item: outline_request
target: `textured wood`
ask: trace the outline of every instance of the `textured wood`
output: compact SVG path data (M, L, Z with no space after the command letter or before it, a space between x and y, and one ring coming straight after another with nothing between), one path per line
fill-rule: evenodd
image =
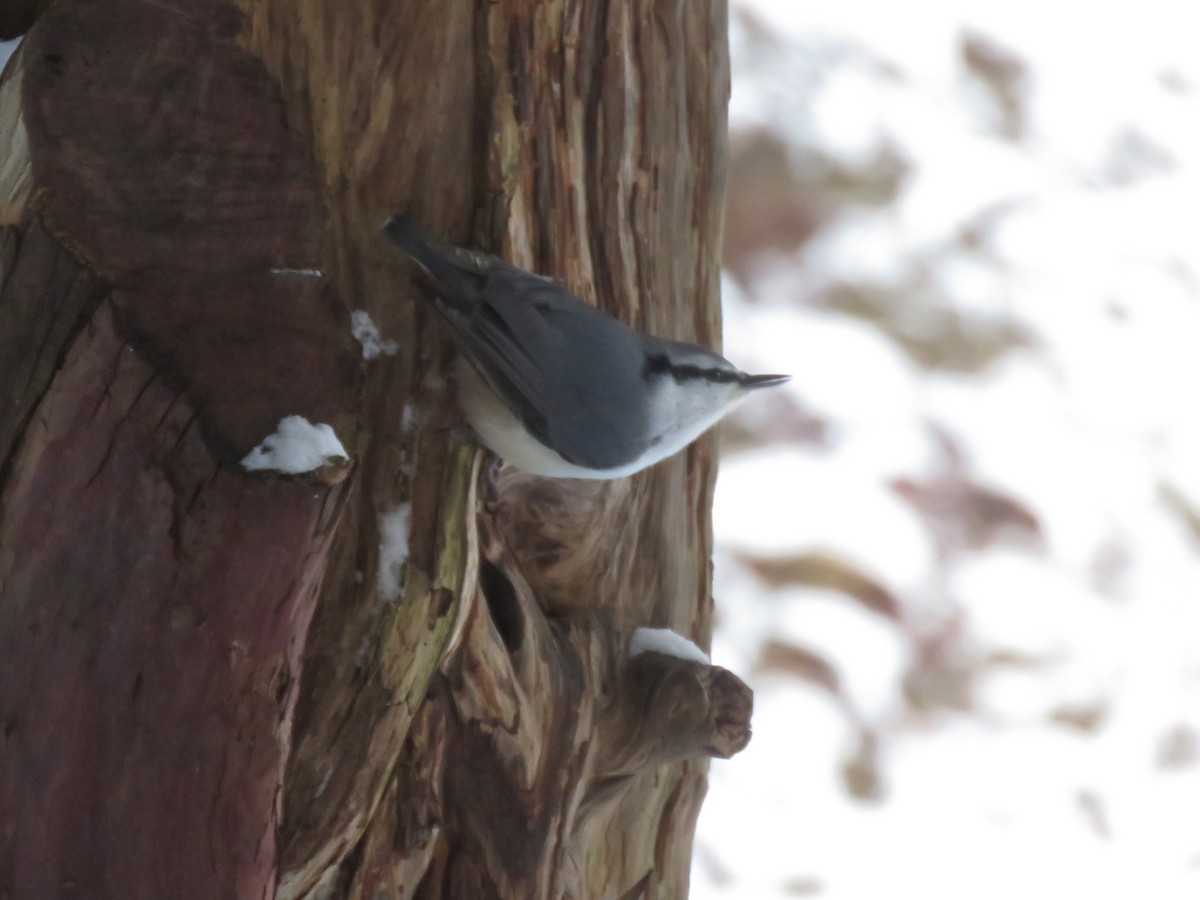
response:
M547 482L492 465L458 431L447 341L419 307L408 268L377 232L385 213L407 211L451 243L472 243L548 274L639 328L714 345L719 341L717 253L728 75L723 1L441 2L273 0L224 0L62 0L44 13L22 47L19 78L0 90L0 125L28 138L28 165L1 168L0 322L5 371L0 400L13 415L0 449L0 716L0 894L52 893L69 882L112 896L445 897L683 897L692 831L704 790L705 756L735 753L748 737L749 693L729 672L652 654L628 660L627 637L637 625L670 626L704 644L711 628L709 510L715 465L710 438L649 471L616 483ZM332 423L355 457L351 470L290 478L244 475L235 462L289 413ZM382 522L406 503L412 520L399 596L381 589ZM400 352L361 367L346 309L365 309ZM47 739L63 753L38 756Z
M0 479L4 478L17 443L61 363L64 352L81 323L86 322L107 291L102 281L63 251L38 220L33 220L25 231L12 227L0 228L0 384L7 387L0 391ZM47 295L56 299L52 304L44 302Z
M728 758L745 748L750 738L749 723L753 697L747 686L726 669L648 651L621 666L612 704L608 704L596 728L596 778L635 773L658 764L696 757Z
M353 482L338 477L246 475L236 461L290 413L345 426L352 411L358 364L345 307L320 278L273 274L270 267L319 264L320 200L310 156L287 126L276 88L260 64L231 42L238 13L220 4L64 0L41 16L19 51L20 77L4 81L0 110L19 112L31 190L18 178L3 200L9 225L1 235L0 333L3 484L0 517L0 895L12 897L95 896L134 898L273 895L276 878L276 833L303 646L332 535Z
M434 781L411 797L424 827L417 840L396 821L373 821L356 882L375 890L379 870L412 871L415 862L429 866L419 884L394 878L391 885L407 885L398 896L441 897L607 897L640 890L667 897L682 890L680 881L666 882L647 869L632 878L624 860L669 859L664 847L683 838L673 832L680 807L656 810L655 790L669 778L664 765L707 756L730 756L749 740L750 691L731 672L651 652L628 659L626 631L602 613L547 616L494 524L485 518L478 592L470 599L461 649L443 665L446 689L430 694L423 707L424 729L410 736L400 771L420 771ZM619 858L605 852L598 842L622 839L650 827L661 837L661 848L624 847ZM380 851L378 833L387 827L403 839ZM672 804L686 803L686 782L673 782ZM400 782L414 791L412 778Z
M208 434L238 459L275 428L281 410L344 426L357 373L357 355L344 303L332 296L324 279L279 270L319 269L322 214L312 159L287 126L276 87L257 60L231 43L239 20L235 9L223 3L148 4L134 0L103 2L62 3L44 15L27 39L24 94L39 218L90 269L115 284L114 303L124 329L205 406Z
M264 272L271 267L319 267L322 218L312 159L286 123L277 87L258 60L232 43L241 23L236 9L221 0L91 1L71 0L49 10L26 40L24 67L24 113L30 134L34 176L45 192L38 209L49 226L100 274L115 279L161 267L165 258L178 273Z
M249 21L241 39L278 76L294 128L309 133L324 185L327 220L325 272L354 307L367 310L386 338L399 342L397 357L368 365L359 404L358 483L333 548L322 603L312 625L284 801L280 897L306 896L317 883L350 883L341 863L352 859L385 791L413 717L438 665L476 554L467 548L475 501L471 454L449 455L446 444L458 416L451 384L426 373L440 370L448 358L442 338L420 310L407 271L377 231L383 217L399 204L441 233L468 239L484 149L476 108L474 3L316 3L278 2L243 3ZM384 602L377 587L381 516L403 503L411 504L411 535L404 593L397 603Z
M0 884L11 897L58 897L67 885L88 886L113 897L205 896L209 893L268 896L273 880L278 785L285 757L302 640L342 490L280 479L251 479L222 469L201 437L196 412L116 331L111 305L103 305L80 336L41 404L12 467L0 528L0 575L5 601L0 611L0 754L0 817L8 824L0 848Z
M517 263L562 277L571 288L635 325L666 336L718 343L718 256L727 79L725 3L483 2L322 4L239 0L251 20L246 42L280 79L292 120L310 127L331 211L329 276L400 343L400 367L369 369L363 406L377 433L361 455L362 494L353 501L328 579L356 564L367 573L362 589L317 612L285 801L283 897L309 896L319 883L334 896L490 897L683 895L690 858L690 837L703 792L704 763L639 766L615 779L598 772L589 748L623 661L623 636L641 624L669 625L703 643L711 628L709 509L714 468L710 441L629 481L603 485L543 481L488 468L480 524L465 516L461 526L503 536L507 584L535 600L523 622L544 638L519 651L528 680L516 703L523 726L510 742L493 725L510 677L493 597L468 574L457 583L465 630L440 666L448 685L421 709L384 706L372 669L353 662L361 645L379 666L403 646L380 641L371 555L381 513L402 500L414 504L410 580L435 569L432 534L441 429L456 420L444 392L428 387L417 395L417 435L397 427L428 366L443 370L446 343L416 307L408 269L377 237L378 223L392 210L412 213L449 242L474 242ZM372 738L385 726L404 738L415 715L428 724L410 735L397 761L394 743ZM492 818L472 811L482 796L494 796ZM414 770L441 780L418 789ZM421 590L409 590L403 603L423 603Z

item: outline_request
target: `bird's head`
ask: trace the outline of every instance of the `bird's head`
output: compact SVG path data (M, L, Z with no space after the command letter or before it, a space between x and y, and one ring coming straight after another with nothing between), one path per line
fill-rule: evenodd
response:
M659 383L664 401L674 408L673 416L679 426L704 423L703 428L714 423L743 400L758 390L787 382L791 376L774 374L754 375L743 372L718 353L695 345L681 342L661 341L647 357L646 376Z

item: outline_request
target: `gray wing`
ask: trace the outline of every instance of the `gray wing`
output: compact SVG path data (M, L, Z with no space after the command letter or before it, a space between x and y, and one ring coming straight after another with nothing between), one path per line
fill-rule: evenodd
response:
M596 469L608 469L627 464L640 455L648 431L644 395L642 338L618 321L583 302L549 280L503 264L488 271L477 305L470 312L434 302L454 333L458 346L507 406L537 438L573 464Z

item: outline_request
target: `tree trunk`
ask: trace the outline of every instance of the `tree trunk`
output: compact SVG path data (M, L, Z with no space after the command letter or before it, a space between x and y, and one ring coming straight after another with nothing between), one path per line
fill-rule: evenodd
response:
M733 754L748 740L749 690L725 670L652 653L628 657L628 636L640 625L667 626L705 643L711 628L709 507L715 466L711 438L640 475L610 483L540 480L495 464L460 432L445 338L419 306L407 266L377 232L386 212L409 211L446 240L477 244L564 282L637 328L712 345L719 339L717 256L727 80L724 2L579 2L199 0L63 0L14 6L14 19L38 15L0 85L0 133L11 138L0 181L0 897L50 897L678 897L683 895L708 756ZM332 425L352 460L295 475L245 471L238 462L291 414ZM398 352L364 361L350 329L351 311L365 310Z

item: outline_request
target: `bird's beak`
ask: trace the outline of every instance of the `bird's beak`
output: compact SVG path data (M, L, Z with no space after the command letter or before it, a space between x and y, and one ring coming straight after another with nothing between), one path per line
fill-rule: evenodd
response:
M741 379L741 383L744 388L752 390L781 384L790 380L792 376L788 375L772 374L752 375L746 374Z

